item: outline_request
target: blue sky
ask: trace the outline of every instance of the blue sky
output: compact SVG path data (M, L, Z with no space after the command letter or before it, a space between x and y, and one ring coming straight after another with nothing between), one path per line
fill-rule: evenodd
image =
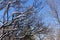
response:
M44 4L44 8L39 11L39 13L37 13L38 20L42 14L44 16L42 16L45 27L46 26L50 25L48 26L54 29L52 30L55 31L54 34L57 33L57 29L60 29L60 25L57 20L58 19L54 18L52 10L48 4L46 3ZM60 1L58 0L54 0L55 2L55 6L56 6L58 11L59 17L60 19ZM30 1L25 4L28 4L24 6L29 6L33 4L33 1L32 0L28 0ZM14 8L10 8L9 12L10 10L9 15L10 16L11 16L13 11L15 11ZM0 21L2 16L3 16L4 10L4 9L0 11ZM42 0L40 1L45 2L47 0ZM2 25L1 22L0 25ZM42 6L43 6L43 5L42 4Z
M50 23L50 25L54 25L58 24L58 23L57 19L53 17L53 13L49 5L47 3L43 6L45 7L41 10L39 11L41 12L37 13L38 19L42 13L43 17L43 21L47 27ZM60 13L60 7L59 0L55 0L55 4L57 7L58 13ZM24 6L29 6L34 2L32 0L28 0L30 1L25 4L28 4ZM2 16L3 16L4 10L4 9L0 11L0 21ZM9 14L11 17L11 14L14 10L14 8L11 8ZM45 2L45 0L40 0L43 2Z
M50 8L48 4L45 4L44 8L38 13L38 15L41 14L43 14L44 19L45 23L48 19L49 23L51 20L53 24L54 20L53 22L54 19L51 17L54 15L50 14L52 13ZM4 12L4 9L0 11L0 20ZM29 4L27 6L32 4L34 2L30 0L28 0L30 1L26 3ZM10 17L11 16L11 12L12 13L14 9L12 7L9 13ZM58 7L58 12L60 12L59 9L59 5L57 4L58 5L57 9ZM45 2L43 0L40 1ZM51 13L49 13L49 12L50 12ZM47 19L47 17L48 17L48 18Z

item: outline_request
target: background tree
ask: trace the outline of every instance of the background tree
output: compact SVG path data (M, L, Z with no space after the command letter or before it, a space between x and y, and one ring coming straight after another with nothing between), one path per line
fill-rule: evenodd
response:
M60 22L59 15L57 7L57 5L56 5L54 0L46 0L46 2L50 7L53 13L54 18L56 18L60 24ZM59 5L60 3L59 4L60 1L60 0L56 0L59 1L59 3L58 1Z
M56 35L57 40L60 40L60 29L58 29L57 36Z
M24 7L24 4L28 2L28 0L24 0L23 2L22 0L1 0L0 5L1 7L0 7L0 10L5 9L5 11L3 15L3 20L2 23L3 23L2 27L5 27L5 29L4 29L4 34L1 36L1 38L3 40L4 37L6 40L8 39L6 39L6 36L10 38L10 36L14 35L13 37L18 37L18 38L21 38L19 40L28 40L29 39L29 40L33 40L31 37L34 37L36 34L46 34L49 31L47 29L48 29L48 27L43 26L45 24L42 22L42 16L39 18L37 17L37 13L39 13L41 9L43 9L44 5L45 5L45 2L43 2L39 0L37 1L37 0L33 0L33 4L31 6L29 6L28 7L26 6ZM15 8L15 11L12 13L12 20L9 20L9 9L12 7L12 8ZM14 30L16 28L17 30ZM21 9L23 9L21 10ZM27 38L28 37L28 39ZM35 40L35 38L34 39ZM41 40L39 39L39 40ZM15 35L14 34L15 34ZM40 36L41 37L41 36ZM13 39L12 39L13 40Z

